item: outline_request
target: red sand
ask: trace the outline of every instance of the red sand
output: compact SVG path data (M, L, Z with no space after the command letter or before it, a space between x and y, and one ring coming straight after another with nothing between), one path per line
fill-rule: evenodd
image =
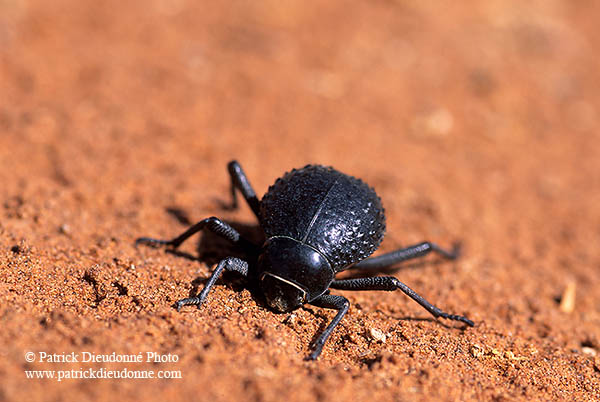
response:
M600 400L600 207L600 60L596 45L600 10L596 2L487 2L470 5L415 2L310 3L299 2L238 2L226 6L189 1L80 2L11 1L0 2L0 319L0 400L320 400ZM468 316L477 323L473 329L435 320L400 292L340 292L353 304L316 363L303 361L316 337L335 312L310 306L289 314L273 314L231 277L221 280L203 307L176 312L171 303L187 295L209 275L212 265L145 247L134 249L132 240L141 235L172 237L186 228L167 208L179 208L192 222L213 215L254 228L255 220L246 205L236 212L222 211L218 202L229 199L226 162L237 157L260 195L284 171L310 163L327 164L364 179L377 189L387 211L388 233L378 253L427 239L446 245L461 240L465 256L452 263L429 257L420 264L402 264L394 274L444 310ZM26 370L91 370L172 370L181 373L182 379L27 379ZM171 363L73 363L40 361L40 352L70 355L160 353L179 360ZM181 250L197 256L198 240L190 240ZM26 362L26 352L34 352L35 362Z

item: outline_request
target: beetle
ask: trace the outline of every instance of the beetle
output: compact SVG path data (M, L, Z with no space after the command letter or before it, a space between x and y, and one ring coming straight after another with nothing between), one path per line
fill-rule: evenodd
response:
M464 316L449 314L439 309L393 276L380 276L349 279L335 279L336 274L348 269L377 270L434 252L447 259L456 259L459 253L458 245L451 250L444 249L431 242L424 242L375 257L368 258L380 245L386 229L384 210L379 197L371 187L361 180L325 166L311 165L292 170L276 180L260 201L257 197L240 164L234 160L227 165L231 181L231 209L238 208L237 191L241 193L258 219L267 240L260 246L253 244L227 223L215 217L203 219L172 240L162 240L146 237L137 238L136 245L168 246L175 249L197 232L206 229L226 239L244 251L248 258L227 257L219 262L198 296L181 299L175 305L178 311L185 305L201 305L224 270L236 272L257 282L268 305L277 312L290 312L306 304L337 310L337 314L317 339L307 359L314 360L318 358L326 341L349 309L349 302L345 297L331 294L329 289L402 291L434 316L461 322L473 327L473 322Z

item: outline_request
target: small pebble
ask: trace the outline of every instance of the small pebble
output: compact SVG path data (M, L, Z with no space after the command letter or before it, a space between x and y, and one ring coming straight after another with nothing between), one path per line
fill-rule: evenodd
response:
M61 234L68 235L71 233L71 229L69 225L67 224L61 224L58 229L58 232Z
M572 281L567 284L562 296L559 308L562 312L566 313L570 313L574 311L575 306L576 288L576 281Z
M484 355L485 352L484 351L482 347L476 344L475 344L471 346L471 350L470 350L473 357L478 358Z
M383 331L380 330L376 328L371 328L369 332L372 339L378 341L382 343L385 343L387 338Z
M584 354L589 355L595 357L597 354L596 350L594 348L590 347L582 347L582 349L581 349Z

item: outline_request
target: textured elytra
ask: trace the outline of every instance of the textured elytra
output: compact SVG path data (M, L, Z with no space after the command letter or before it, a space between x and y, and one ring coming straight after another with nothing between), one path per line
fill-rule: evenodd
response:
M367 258L377 249L383 238L385 231L385 218L380 199L372 188L359 179L342 173L332 168L318 165L308 165L304 168L292 170L277 180L269 189L261 201L261 224L267 237L278 236L287 236L310 245L326 256L334 270L338 271L347 266Z

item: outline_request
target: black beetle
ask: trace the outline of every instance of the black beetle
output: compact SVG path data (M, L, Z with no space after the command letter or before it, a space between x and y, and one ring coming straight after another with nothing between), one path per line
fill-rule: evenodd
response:
M219 262L204 288L197 297L184 298L176 303L177 310L186 305L200 305L224 270L235 271L258 282L268 305L278 312L288 312L307 304L339 310L337 314L315 343L313 352L306 358L313 360L319 356L326 341L348 310L349 302L345 297L329 294L329 289L358 290L401 290L434 316L463 322L470 326L475 324L464 316L447 314L430 303L396 278L390 276L335 280L335 274L348 269L377 270L402 261L423 256L432 251L452 260L458 256L458 247L447 251L430 242L425 242L376 257L366 259L379 247L385 232L385 216L381 201L373 189L361 180L344 174L330 167L311 165L287 173L271 186L260 202L257 197L240 165L235 160L227 164L231 178L232 208L237 208L236 189L240 191L258 219L267 239L260 247L243 238L233 227L215 217L205 219L192 226L181 235L171 240L161 240L144 237L136 240L136 244L165 245L176 248L191 236L205 228L227 239L247 252L248 262L231 256Z

